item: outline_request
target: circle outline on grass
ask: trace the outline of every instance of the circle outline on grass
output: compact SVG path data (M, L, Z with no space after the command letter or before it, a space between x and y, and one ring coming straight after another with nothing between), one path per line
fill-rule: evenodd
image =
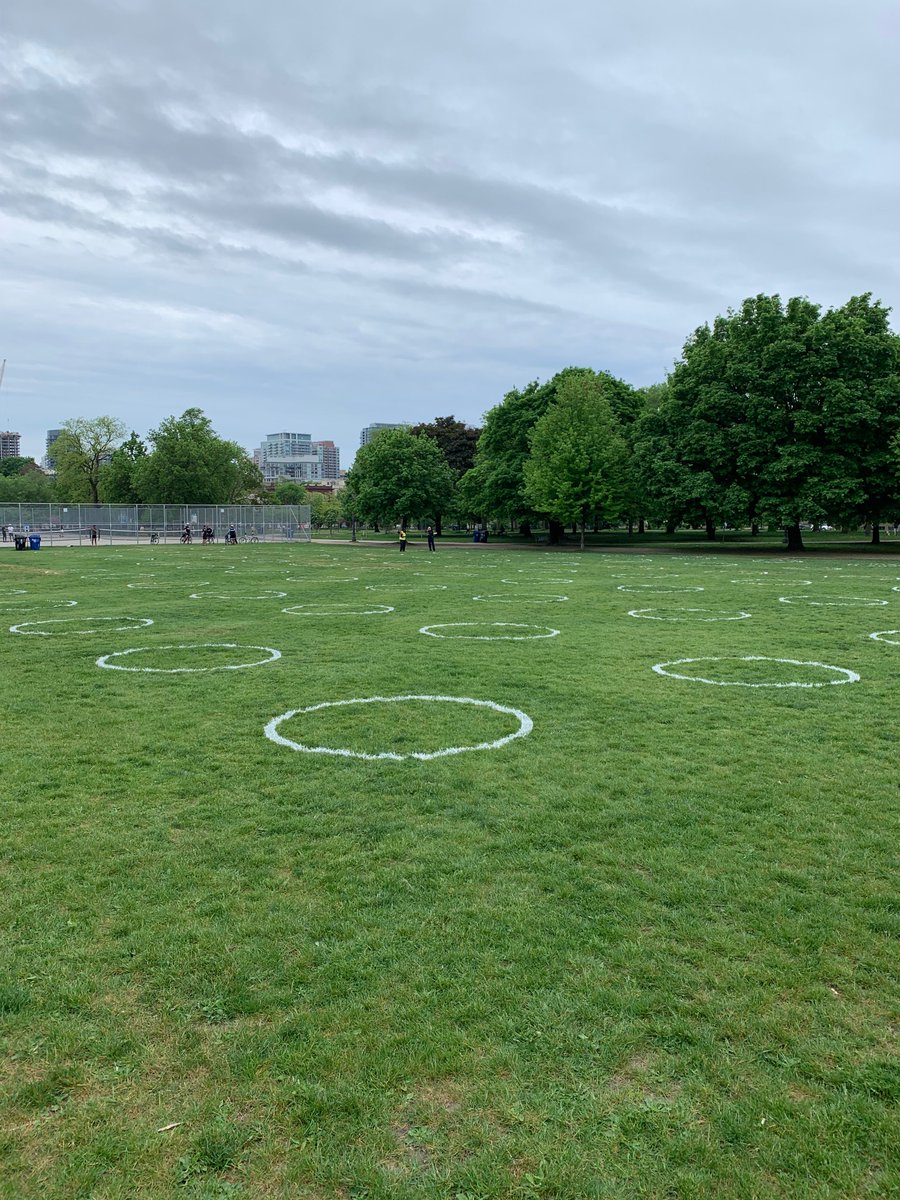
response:
M396 696L377 696L325 702L288 711L271 719L264 728L264 734L269 740L300 752L375 761L404 761L408 759L426 761L462 753L500 748L512 741L528 735L533 728L533 720L521 710L491 701L465 697L425 694L405 694ZM387 751L374 754L349 750L344 748L312 747L289 739L278 733L278 725L295 716L328 708L365 704L403 702L409 701L443 702L483 707L514 716L519 722L519 728L511 734L492 741L469 746L449 747L430 752L410 752L402 754Z
M341 616L364 615L384 615L395 610L394 606L376 605L374 609L344 611L354 602L334 602L329 610L325 612L325 606L311 602L307 604L290 605L280 611L288 615L313 616ZM315 609L318 611L306 612L297 611L301 609Z
M286 598L288 593L276 590L272 590L268 594L251 596L243 595L233 595L206 593L194 593L190 594L189 599L196 600L209 598L211 599L227 601L256 601L273 600L281 598Z
M709 623L724 621L731 621L751 618L752 614L744 610L737 610L739 615L735 616L703 617L690 618L684 617L670 617L650 616L646 615L653 612L653 608L630 610L627 614L631 617L669 622L686 622ZM683 607L673 610L683 612L728 612L733 610Z
M552 627L522 623L500 622L456 622L454 623L441 623L420 627L419 632L428 636L444 640L476 640L493 641L497 640L514 641L539 640L551 638L559 635L560 631ZM464 627L485 627L493 628L542 629L548 632L528 636L508 635L501 634L492 636L474 635L447 635L431 632L436 629Z
M896 641L884 636L886 634L893 634L900 635L900 630L885 630L871 633L867 635L869 639L875 640L886 644L895 645L900 645L900 640Z
M566 595L547 593L519 594L480 594L472 597L472 601L486 602L517 603L517 602L546 604L568 601L570 597Z
M122 671L132 673L205 673L217 671L246 669L274 662L282 657L282 652L269 647L234 643L194 643L186 644L132 648L100 656L96 661L97 666L105 669ZM230 664L221 666L198 668L174 668L130 667L109 663L109 659L150 651L181 650L189 650L198 648L212 648L266 650L269 654L269 658L246 664Z
M625 592L645 592L649 594L660 594L693 593L706 591L704 586L684 586L668 587L664 584L649 583L646 584L617 585L617 590Z
M147 627L154 624L153 618L124 617L120 616L86 616L84 617L48 618L41 620L32 620L10 627L9 632L26 636L52 636L54 631L35 630L26 632L25 626L36 625L66 623L74 621L127 621L132 623L113 628L113 632L133 630ZM81 629L79 630L61 630L56 632L78 636L95 634L108 631L103 629Z
M850 683L860 681L860 675L851 670L815 661L808 661L760 655L727 656L705 656L677 659L653 665L652 670L660 675L691 682L696 682L715 686L761 688L789 688L796 687L809 689ZM728 680L713 680L698 676L691 676L665 670L666 667L707 661L712 662L730 661L747 662L771 662L801 666L817 667L842 674L845 678L833 679L818 683L806 683L797 681L756 683Z
M886 606L890 601L883 599L856 597L841 597L830 600L818 600L805 596L778 596L779 603L791 604L805 602L811 606L834 607L865 607Z

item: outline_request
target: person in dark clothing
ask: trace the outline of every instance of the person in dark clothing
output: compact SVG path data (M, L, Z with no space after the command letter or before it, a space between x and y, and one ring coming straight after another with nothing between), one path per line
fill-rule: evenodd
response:
M427 543L429 551L435 551L435 537L434 530L430 524L427 528Z
M401 525L399 532L399 545L401 553L406 551L407 533L404 526Z

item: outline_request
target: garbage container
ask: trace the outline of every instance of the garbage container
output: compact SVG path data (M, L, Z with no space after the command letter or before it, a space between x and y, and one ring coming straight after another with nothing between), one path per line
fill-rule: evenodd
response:
M14 546L15 550L20 550L24 551L27 547L27 541L25 535L14 535Z
M36 551L40 549L41 545L41 536L39 535L29 535L29 543L31 551Z

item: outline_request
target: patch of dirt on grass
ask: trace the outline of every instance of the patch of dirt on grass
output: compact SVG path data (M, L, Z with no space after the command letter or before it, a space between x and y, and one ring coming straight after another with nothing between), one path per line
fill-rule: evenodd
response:
M614 1094L627 1093L638 1094L645 1100L670 1102L676 1100L682 1090L682 1085L675 1080L667 1080L664 1086L653 1086L654 1081L648 1077L653 1072L654 1063L647 1054L637 1054L628 1060L607 1082L607 1090Z

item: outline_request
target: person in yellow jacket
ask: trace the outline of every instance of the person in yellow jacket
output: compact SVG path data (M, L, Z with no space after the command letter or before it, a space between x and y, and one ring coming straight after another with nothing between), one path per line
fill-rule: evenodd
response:
M407 533L404 526L401 524L399 531L399 545L401 553L406 551Z

